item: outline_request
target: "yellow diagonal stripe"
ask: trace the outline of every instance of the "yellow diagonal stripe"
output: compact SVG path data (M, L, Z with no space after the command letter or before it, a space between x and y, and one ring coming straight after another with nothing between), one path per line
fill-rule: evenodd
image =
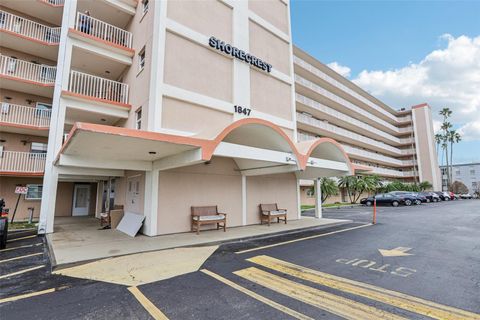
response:
M257 300L291 316L297 319L306 320L313 320L313 319L303 314L282 305L265 297L260 295L237 284L225 278L206 269L203 269L200 271L212 277L233 288Z
M36 235L31 235L29 236L21 237L13 239L11 239L7 240L7 244L8 243L21 240L33 238L38 236Z
M45 294L54 292L57 290L54 288L50 288L52 289L46 289L46 290L29 293L15 296L6 298L0 299L0 304L4 303L9 302L15 301L28 298Z
M356 320L369 320L376 319L397 320L405 318L361 303L298 283L264 271L253 267L234 272L235 274L255 283L287 296L347 319Z
M437 303L398 292L385 289L364 283L339 277L293 264L291 263L267 256L257 256L246 260L257 264L301 279L349 293L375 300L406 310L433 318L438 319L449 319L480 320L480 315L470 312Z
M128 289L151 316L156 320L168 320L168 319L151 301L136 287L129 287Z
M37 266L30 268L25 269L8 274L4 275L1 275L0 278L1 279L7 278L13 276L20 274L21 274L32 271L45 267L45 265L39 265L41 266Z
M0 260L0 264L1 263L17 260L26 258L34 256L42 255L44 253L42 252L38 253L36 253L20 256L7 259L3 260Z

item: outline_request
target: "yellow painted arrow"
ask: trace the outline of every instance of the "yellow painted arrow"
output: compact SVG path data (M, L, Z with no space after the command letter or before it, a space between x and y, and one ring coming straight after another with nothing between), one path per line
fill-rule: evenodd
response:
M406 256L412 255L414 254L406 253L413 248L403 247L398 247L393 249L388 250L384 249L378 249L380 253L383 256L387 257Z

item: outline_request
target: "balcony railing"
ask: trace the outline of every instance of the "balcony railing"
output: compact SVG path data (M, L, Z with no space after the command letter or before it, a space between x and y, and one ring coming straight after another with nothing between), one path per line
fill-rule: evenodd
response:
M39 0L42 2L55 6L63 6L65 1L66 0Z
M2 102L0 106L0 123L8 123L20 125L32 126L40 128L49 128L51 116L51 110L44 110L31 107Z
M123 83L107 79L76 71L71 71L69 82L68 91L80 95L108 101L111 101L124 104L128 104L128 85Z
M60 27L49 27L33 21L24 18L10 13L5 11L0 11L0 28L26 37L48 43L49 44L58 44L60 39Z
M76 30L94 37L114 44L128 48L132 48L132 33L87 15L82 13L78 12L76 17L75 30Z
M378 129L370 125L356 119L336 110L318 102L299 94L296 94L296 101L330 116L348 123L354 125L359 128L366 130L372 133L387 139L393 142L398 144L413 143L413 138L404 138L400 139L384 131Z
M307 70L323 80L338 88L346 93L359 100L378 111L385 115L391 119L398 122L411 121L411 115L403 116L399 117L394 115L371 101L348 87L344 85L335 79L329 76L319 69L310 64L302 59L294 55L294 63Z
M399 171L391 169L383 168L379 167L375 167L365 166L372 169L372 171L370 172L375 173L381 175L385 175L397 177L405 177L403 178L409 177L413 177L415 176L415 172L413 171Z
M2 55L0 55L0 74L7 76L40 83L48 85L53 85L55 81L56 71L56 67L42 64L37 64Z
M44 153L18 152L16 151L0 151L0 172L27 173L43 173L45 168L46 154Z

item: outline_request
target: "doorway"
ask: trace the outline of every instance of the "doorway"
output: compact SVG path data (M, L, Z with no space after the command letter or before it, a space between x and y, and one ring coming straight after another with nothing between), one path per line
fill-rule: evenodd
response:
M72 211L72 216L86 216L89 214L90 202L90 184L74 184L73 204Z

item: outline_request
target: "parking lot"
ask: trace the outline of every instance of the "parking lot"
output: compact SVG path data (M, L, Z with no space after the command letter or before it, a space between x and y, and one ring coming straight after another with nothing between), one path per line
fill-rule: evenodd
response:
M237 242L223 245L203 264L199 271L134 287L49 274L48 259L44 254L0 263L2 294L0 301L0 313L10 319L248 319L374 319L480 319L480 246L480 200L466 200L407 207L378 207L376 226L370 226L372 208L360 206L352 208L324 209L324 217L350 219L355 222L346 225L309 231L266 239ZM46 252L41 238L28 238L11 242L11 247L34 245L16 250L31 250L20 254L24 255ZM53 287L55 291L13 300L8 299L23 294L33 294L44 291ZM7 276L16 270L41 266L45 266L29 272ZM2 252L0 260L13 259L15 250Z

